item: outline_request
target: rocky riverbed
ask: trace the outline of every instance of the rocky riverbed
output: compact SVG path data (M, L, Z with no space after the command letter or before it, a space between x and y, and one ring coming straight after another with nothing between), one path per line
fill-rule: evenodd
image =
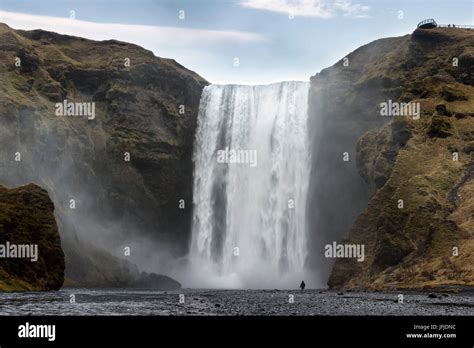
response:
M216 315L275 315L279 316L290 315L394 315L398 316L409 315L474 315L474 292L450 293L391 292L349 292L345 293L321 290L307 290L303 292L288 290L204 290L186 289L171 292L121 289L117 290L66 289L56 292L0 293L0 315L175 315L191 315L195 316ZM403 294L403 303L399 303L399 294Z

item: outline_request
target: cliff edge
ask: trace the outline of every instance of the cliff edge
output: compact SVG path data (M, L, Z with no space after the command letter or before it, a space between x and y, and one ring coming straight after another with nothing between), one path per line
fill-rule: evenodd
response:
M378 40L348 54L349 66L344 66L342 61L323 71L312 79L314 97L325 95L323 122L331 123L327 137L340 133L348 133L338 152L347 151L351 156L348 164L338 158L325 172L333 174L332 181L345 199L361 190L362 195L355 196L350 221L336 223L337 231L332 231L341 244L364 245L366 258L361 263L354 258L337 258L331 271L328 283L331 288L410 289L474 286L474 50L474 31L466 29L437 28L433 29L418 29L410 36ZM381 116L381 103L419 104L419 115ZM347 203L342 202L339 206L331 205L329 218L344 214ZM332 194L324 187L318 197ZM329 224L328 217L323 217L324 222ZM330 242L331 238L327 236L325 242ZM324 227L320 221L318 227Z

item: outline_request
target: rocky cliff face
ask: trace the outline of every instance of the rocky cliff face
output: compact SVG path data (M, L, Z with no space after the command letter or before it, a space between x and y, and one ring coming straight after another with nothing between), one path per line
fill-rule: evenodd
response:
M26 291L57 290L63 285L65 264L64 254L61 247L61 242L54 215L54 206L46 191L35 185L30 184L13 189L8 189L0 185L0 291Z
M153 53L135 45L111 40L99 42L39 30L31 31L18 31L0 24L0 160L2 164L0 182L10 186L31 182L35 182L48 190L56 206L56 212L67 260L66 274L71 281L80 283L85 279L102 284L116 276L110 273L114 262L118 269L134 268L130 263L123 267L117 265L116 258L125 258L125 248L130 248L128 259L153 271L155 267L165 267L164 260L184 254L187 247L191 217L192 194L192 146L200 95L207 81L172 60L155 57ZM95 117L73 116L57 116L57 103L94 103ZM95 270L82 268L95 263ZM179 206L180 200L184 201L184 208Z
M311 79L311 86L309 100L309 126L313 145L312 154L313 158L309 189L308 212L309 219L308 224L311 243L308 263L314 269L318 270L317 279L321 285L325 284L335 260L324 257L324 245L344 237L357 217L367 205L370 196L368 185L358 173L356 162L356 145L359 138L367 131L383 126L388 120L377 115L377 104L388 98L397 98L400 94L398 72L401 64L395 57L406 49L410 37L402 37L379 40L358 49L331 67L323 70ZM392 67L386 59L390 55L394 57Z
M378 40L349 54L349 66L344 66L342 61L313 78L313 114L319 110L320 142L325 146L315 157L314 164L315 178L326 183L314 189L313 202L308 208L316 212L312 227L314 235L321 236L319 255L324 255L323 244L336 240L341 243L365 245L365 261L359 262L353 258L337 258L329 278L329 287L369 288L376 289L399 288L417 288L456 285L474 285L474 194L474 154L474 53L474 31L446 28L415 30L412 35L398 38ZM380 103L389 101L420 103L420 118L403 116L383 118L380 114ZM341 155L346 150L350 156L349 162L344 162ZM320 207L315 204L321 200L335 203Z

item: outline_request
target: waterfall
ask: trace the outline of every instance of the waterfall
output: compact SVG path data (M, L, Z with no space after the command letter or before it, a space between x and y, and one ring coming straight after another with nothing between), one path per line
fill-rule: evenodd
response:
M307 107L309 82L283 82L269 85L254 86L232 85L210 85L203 90L200 103L194 153L194 185L192 239L190 249L190 260L193 276L190 286L197 287L254 288L286 287L295 288L304 277L304 266L307 252L305 223L306 199L309 178L310 164L307 124Z

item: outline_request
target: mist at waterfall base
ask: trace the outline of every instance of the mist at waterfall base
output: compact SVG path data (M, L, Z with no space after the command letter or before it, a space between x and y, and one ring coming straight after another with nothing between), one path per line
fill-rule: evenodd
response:
M229 85L212 85L205 88L201 97L194 151L193 223L187 273L182 279L186 287L204 288L297 288L303 279L308 279L309 273L305 266L307 254L306 204L310 165L307 125L309 82L283 82L269 85L253 86ZM256 154L256 163L221 163L217 159L218 153L224 149L252 151Z

